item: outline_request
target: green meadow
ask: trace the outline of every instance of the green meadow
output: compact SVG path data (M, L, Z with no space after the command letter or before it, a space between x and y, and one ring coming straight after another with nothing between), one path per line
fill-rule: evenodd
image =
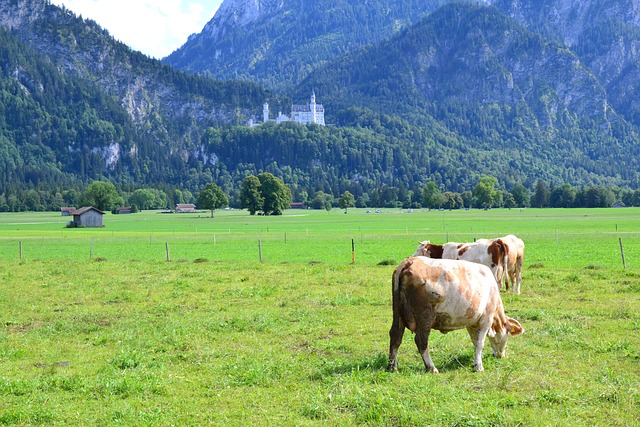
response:
M103 229L69 229L59 213L0 214L0 425L168 425L244 425L501 426L640 426L640 208L620 209L409 211L399 209L327 211L290 210L277 217L250 216L246 211L224 210L191 214L166 214L148 211L130 215L105 215ZM522 294L501 293L507 314L519 320L526 332L509 340L506 359L494 359L487 343L483 357L485 372L472 372L473 345L466 331L430 335L431 355L441 374L426 374L409 331L398 353L399 373L386 373L391 317L391 272L400 261L414 252L419 240L461 241L516 233L526 244Z

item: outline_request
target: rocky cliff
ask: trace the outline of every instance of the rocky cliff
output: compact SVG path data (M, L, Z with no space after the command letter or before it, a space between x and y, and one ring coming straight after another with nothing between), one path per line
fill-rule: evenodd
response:
M303 80L315 66L369 44L380 42L408 26L446 2L446 0L404 0L400 2L392 2L385 0L370 0L362 2L343 0L224 0L216 14L200 33L192 36L183 46L162 61L168 64L190 72L214 76L220 78L241 78L259 82L273 88L284 89Z

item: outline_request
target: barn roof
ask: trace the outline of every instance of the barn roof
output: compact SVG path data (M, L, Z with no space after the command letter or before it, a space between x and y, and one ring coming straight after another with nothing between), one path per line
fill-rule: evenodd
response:
M92 206L87 206L89 207L83 207L79 209L78 209L73 212L74 216L79 215L81 215L91 210L93 210L101 214L104 214L104 212Z

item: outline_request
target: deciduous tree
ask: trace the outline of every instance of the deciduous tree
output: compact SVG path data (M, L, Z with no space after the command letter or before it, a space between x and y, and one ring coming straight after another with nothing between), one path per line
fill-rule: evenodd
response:
M479 182L473 190L473 195L477 202L480 207L489 208L493 206L498 199L498 192L495 187L498 182L496 178L491 176L485 176L480 178Z
M209 183L200 193L198 197L198 208L209 209L211 212L211 218L215 217L214 216L214 210L228 205L228 199L227 195L223 192L219 186L214 183Z
M87 188L81 197L82 204L86 206L92 206L103 211L109 211L115 208L122 199L119 195L115 187L112 183L103 181L93 181Z
M263 209L264 199L261 193L261 184L259 179L255 175L250 175L244 179L241 189L240 198L241 208L249 211L250 215L255 215L255 213Z
M353 195L353 194L348 191L345 191L341 196L339 200L339 206L341 209L345 209L346 214L349 207L354 207L355 205L355 199Z
M270 173L266 172L258 175L258 178L261 184L261 194L264 199L262 211L266 215L280 215L286 209L290 207L291 201L291 191L282 180Z

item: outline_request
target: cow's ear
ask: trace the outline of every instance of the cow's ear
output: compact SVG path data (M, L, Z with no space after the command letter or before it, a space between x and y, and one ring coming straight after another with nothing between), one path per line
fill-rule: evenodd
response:
M507 318L507 327L510 335L512 336L516 336L522 334L524 331L523 327L522 327L518 321L512 318Z

